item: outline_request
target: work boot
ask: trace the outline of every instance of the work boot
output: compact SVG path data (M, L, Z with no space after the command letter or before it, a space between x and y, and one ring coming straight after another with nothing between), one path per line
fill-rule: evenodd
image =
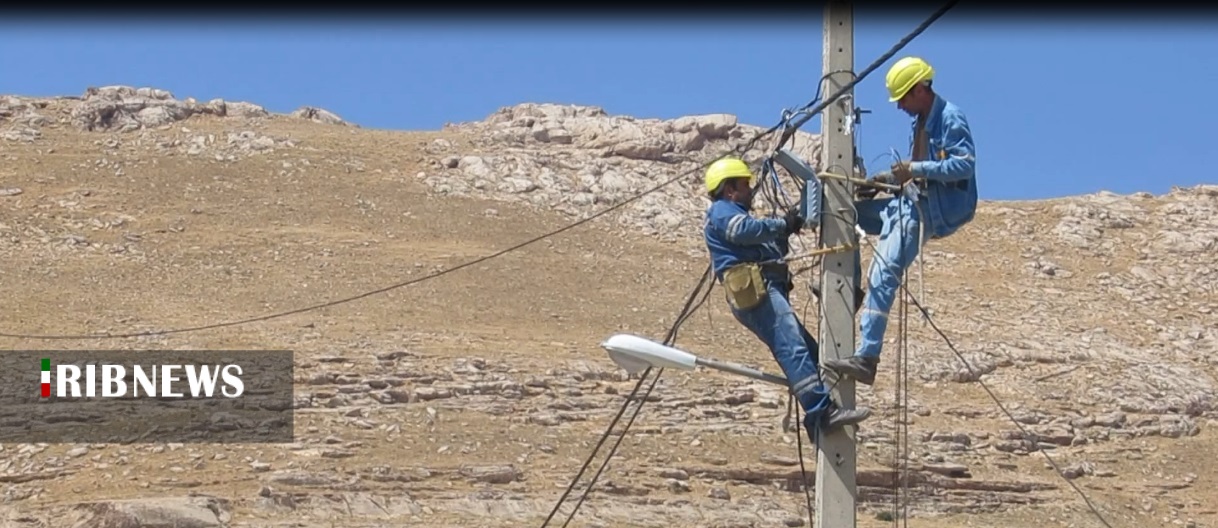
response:
M859 424L870 416L871 411L867 406L854 409L842 409L835 403L831 403L828 409L819 413L808 413L804 415L803 424L811 442L816 443L816 433L817 429L828 432L842 426Z
M875 379L878 362L878 358L868 357L853 356L843 359L831 359L825 360L823 364L826 368L834 371L841 375L852 377L858 382L867 385L872 385Z
M836 406L825 418L825 426L827 430L832 430L841 426L858 424L868 418L872 411L867 407L862 407L854 409L844 409Z

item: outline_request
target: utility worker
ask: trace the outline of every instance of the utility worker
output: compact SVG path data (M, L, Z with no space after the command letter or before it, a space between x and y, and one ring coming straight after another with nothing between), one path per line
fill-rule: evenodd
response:
M932 89L934 69L919 57L905 57L895 63L885 77L890 100L912 118L911 160L898 160L888 171L875 175L874 181L904 186L891 198L855 201L859 225L867 234L881 236L869 269L868 288L861 314L859 347L851 358L825 360L825 367L867 385L873 385L890 311L905 272L918 254L925 237L935 239L950 236L974 218L978 197L975 175L975 149L971 131L964 112ZM875 196L873 187L859 194ZM861 273L856 265L856 281Z
M776 262L789 252L789 237L801 230L804 222L797 208L790 209L783 218L755 218L751 216L754 175L745 162L729 156L713 163L705 173L705 187L712 202L707 211L704 234L716 278L724 285L732 313L737 320L751 331L767 346L785 374L791 390L805 411L804 422L812 442L816 441L813 431L819 428L829 429L860 422L870 415L869 408L843 409L835 405L821 379L818 366L818 343L801 324L789 302L792 277L786 265Z

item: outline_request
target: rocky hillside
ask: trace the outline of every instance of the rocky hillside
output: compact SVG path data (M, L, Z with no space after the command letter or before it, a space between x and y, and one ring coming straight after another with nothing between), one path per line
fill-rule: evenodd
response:
M312 106L281 116L250 102L197 101L152 88L103 87L74 98L0 97L0 293L2 334L99 334L187 328L278 313L354 297L468 262L568 224L676 176L749 139L760 129L723 114L660 120L611 115L595 107L523 104L436 131L369 131ZM115 443L97 416L98 438L67 444L0 443L1 525L18 527L149 526L155 519L183 526L540 526L636 382L611 363L597 343L619 331L661 339L706 262L698 236L704 203L696 173L577 229L448 275L344 303L238 325L127 339L0 338L9 349L175 348L288 349L296 351L296 443ZM1041 455L1050 454L1114 526L1218 526L1213 480L1218 479L1218 318L1218 186L1199 186L1158 196L1098 194L1032 202L985 202L969 229L927 246L922 274L911 272L911 287L973 368L972 374L928 325L909 317L909 524L916 526L1100 526L1078 495ZM795 435L781 427L787 405L779 388L711 371L667 372L573 524L583 526L808 526ZM858 393L877 413L860 430L860 526L891 525L895 420L896 316L878 383ZM677 344L698 353L778 371L765 348L735 322L717 292L683 328ZM0 410L0 434L11 435L33 422L59 423L53 413L33 418L8 405ZM805 288L818 270L812 269L794 293L796 307L814 331L816 315ZM819 138L800 133L793 150L816 160ZM999 409L977 381L991 388L1014 420ZM815 471L815 453L804 443L807 469Z
M432 167L437 171L422 180L439 194L469 195L542 206L574 217L583 216L652 188L684 172L694 172L683 185L671 184L628 205L618 221L644 235L660 235L665 239L700 228L698 217L707 206L698 187L701 165L713 157L744 145L765 128L739 123L733 115L721 114L685 117L671 120L639 119L628 116L610 116L601 108L544 104L527 104L501 109L481 122L452 125L445 129L471 138L472 151L453 153L446 141L437 141L428 152L444 156ZM801 131L792 139L791 150L809 160L819 156L820 138ZM752 160L765 154L773 139L759 142L744 155Z

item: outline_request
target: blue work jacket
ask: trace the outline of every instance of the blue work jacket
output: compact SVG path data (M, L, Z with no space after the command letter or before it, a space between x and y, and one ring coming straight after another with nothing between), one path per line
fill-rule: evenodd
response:
M914 176L926 179L926 201L922 208L929 221L927 227L932 237L939 238L951 235L974 218L978 200L978 193L975 175L976 160L974 141L965 115L960 108L936 94L934 103L925 125L927 143L923 147L931 159L911 162L910 168ZM917 129L917 117L912 123L913 133L910 144L912 155Z
M737 264L745 262L763 262L784 257L790 249L785 220L780 218L754 218L745 207L729 199L717 199L707 209L704 227L704 237L711 259L716 278L722 281L724 271ZM784 274L763 271L763 276L784 284L789 278Z

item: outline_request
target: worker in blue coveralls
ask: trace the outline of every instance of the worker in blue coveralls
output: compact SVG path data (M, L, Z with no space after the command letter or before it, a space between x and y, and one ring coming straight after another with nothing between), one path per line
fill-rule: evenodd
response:
M804 222L797 208L793 208L782 218L756 218L751 215L754 175L745 162L738 158L728 157L715 161L705 172L705 187L712 201L707 211L704 234L716 277L727 291L728 303L735 318L765 343L784 372L790 389L806 412L803 421L813 442L816 429L826 430L863 421L871 414L869 408L843 409L831 400L828 390L822 383L818 365L818 343L801 324L789 302L792 277L785 263L776 263L789 252L789 236L800 232Z
M873 385L890 312L905 272L920 252L924 238L935 239L950 236L974 218L978 197L975 175L975 148L971 131L963 111L931 89L935 70L925 61L916 57L905 57L895 63L885 78L890 100L912 117L911 160L899 160L887 171L873 176L874 181L902 185L902 190L887 198L855 201L859 227L868 234L880 237L869 271L868 289L860 315L860 342L853 357L825 360L825 367L867 385ZM856 285L861 274L856 266Z

